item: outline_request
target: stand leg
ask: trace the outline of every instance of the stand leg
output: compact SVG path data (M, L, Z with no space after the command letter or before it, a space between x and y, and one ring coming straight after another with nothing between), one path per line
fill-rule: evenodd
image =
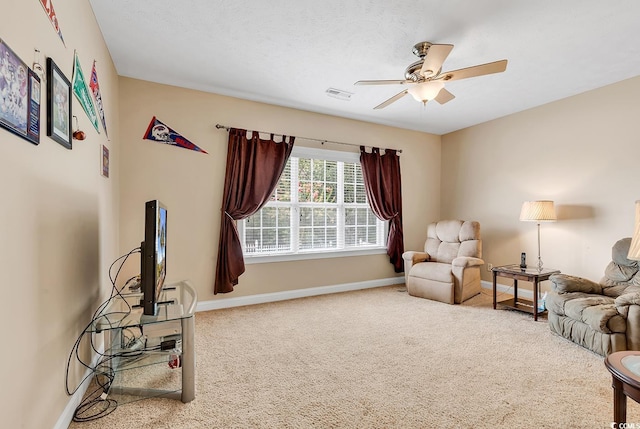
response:
M493 307L494 311L496 309L497 299L497 295L496 291L497 285L497 272L495 271L493 271Z
M533 307L534 321L537 321L538 317L538 279L534 277L533 284Z
M612 388L613 386L613 394L614 422L618 424L626 422L626 397L623 391L622 381L617 380L613 376Z
M182 346L183 350L182 357L182 392L181 399L184 404L195 399L195 346L194 341L195 321L194 316L184 318L181 320L182 336Z

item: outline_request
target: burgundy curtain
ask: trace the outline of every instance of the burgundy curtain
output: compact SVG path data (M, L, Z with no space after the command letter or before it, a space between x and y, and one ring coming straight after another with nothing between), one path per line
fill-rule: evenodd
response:
M402 216L401 178L399 157L395 150L385 149L384 155L380 154L379 148L373 148L371 153L366 152L364 146L360 146L360 159L367 197L371 208L375 215L383 221L390 220L387 247L387 253L390 257L390 261L394 266L395 273L399 273L405 271L402 256L404 250Z
M282 142L275 142L273 133L268 141L260 139L258 132L254 131L248 140L246 130L230 128L229 137L220 231L219 245L214 290L214 294L232 292L234 285L238 285L238 278L245 270L243 255L235 221L250 217L267 203L277 184L292 150L295 137L282 136Z

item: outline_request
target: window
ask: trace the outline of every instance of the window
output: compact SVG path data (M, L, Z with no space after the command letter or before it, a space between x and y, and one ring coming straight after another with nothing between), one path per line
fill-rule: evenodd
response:
M269 202L259 211L252 216L238 223L244 256L304 255L370 249L385 249L386 223L378 219L371 210L367 200L358 154L305 148L294 148L278 184Z

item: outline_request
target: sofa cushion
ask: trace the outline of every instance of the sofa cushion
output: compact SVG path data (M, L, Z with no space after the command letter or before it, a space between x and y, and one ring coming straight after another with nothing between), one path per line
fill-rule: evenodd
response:
M565 311L565 304L567 301L588 296L590 295L581 292L557 293L552 291L549 292L545 301L545 305L548 311L562 316L566 316Z
M565 301L564 312L568 318L580 321L596 331L607 333L624 333L626 330L626 321L617 311L613 298L604 296L592 295L585 296Z
M460 233L463 222L459 220L443 220L436 223L435 228L436 236L440 241L451 242L460 242Z
M413 277L417 277L447 283L453 283L452 265L444 263L432 262L424 262L414 265L408 274Z

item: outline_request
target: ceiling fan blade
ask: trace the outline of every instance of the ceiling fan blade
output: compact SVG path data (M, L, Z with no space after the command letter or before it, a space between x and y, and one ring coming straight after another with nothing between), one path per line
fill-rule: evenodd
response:
M374 110L379 109L386 107L394 102L398 100L408 93L408 89L403 91L395 95L382 103L375 107L374 106Z
M455 97L452 93L448 91L444 88L442 88L434 100L438 102L440 104L444 104L454 99Z
M506 70L507 60L502 60L494 62L446 72L442 73L437 79L442 79L446 81L458 80L490 74L503 72Z
M441 70L442 65L453 48L453 45L447 44L435 44L430 46L424 59L424 61L420 71L420 74L427 78L434 76Z
M362 80L355 82L354 86L355 85L380 85L397 84L401 84L414 83L413 81L403 80Z

